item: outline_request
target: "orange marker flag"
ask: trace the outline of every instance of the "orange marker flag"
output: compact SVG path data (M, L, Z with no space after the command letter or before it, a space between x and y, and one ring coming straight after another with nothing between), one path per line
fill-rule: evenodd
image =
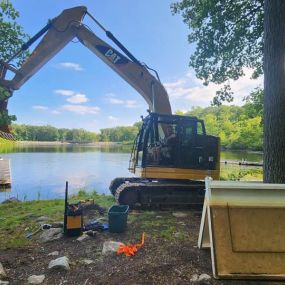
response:
M122 245L118 248L117 253L118 254L125 254L127 256L133 256L144 243L145 239L145 235L143 232L141 243L133 245L131 244L126 245Z

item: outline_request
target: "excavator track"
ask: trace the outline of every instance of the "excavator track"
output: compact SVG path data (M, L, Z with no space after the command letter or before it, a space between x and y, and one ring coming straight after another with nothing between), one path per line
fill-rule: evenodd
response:
M148 180L140 178L118 178L113 180L110 186L110 189L118 204L128 205L132 208L137 209L150 209L173 208L202 208L204 199L205 189L204 182L200 181L169 179Z

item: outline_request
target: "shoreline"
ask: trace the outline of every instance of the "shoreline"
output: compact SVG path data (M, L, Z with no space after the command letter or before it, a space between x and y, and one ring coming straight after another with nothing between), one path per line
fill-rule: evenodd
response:
M73 142L55 141L16 141L15 143L19 145L43 145L41 146L48 145L73 145L92 146L121 146L126 145L125 142L106 142L92 142L88 143L88 142L83 143L79 142ZM263 151L257 150L237 149L221 148L221 151L228 152L226 151L233 152L243 152L252 153L263 154Z
M90 146L118 146L122 144L121 142L100 142L82 143L70 142L52 141L16 141L15 143L18 145L35 145L39 146L52 145L80 145L85 146L83 145Z

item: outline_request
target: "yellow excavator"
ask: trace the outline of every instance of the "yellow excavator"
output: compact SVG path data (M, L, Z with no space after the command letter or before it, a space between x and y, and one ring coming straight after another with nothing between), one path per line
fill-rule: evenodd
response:
M87 10L83 5L65 10L57 17L48 21L48 24L26 43L22 46L20 50L7 61L0 60L0 89L9 95L0 101L0 112L8 114L7 104L14 91L18 89L58 52L72 40L76 38L109 66L134 88L145 100L149 106L148 115L143 119L141 128L135 140L130 160L129 167L130 172L134 173L136 177L124 177L116 178L111 182L110 189L119 204L127 204L135 208L141 207L145 208L167 206L189 206L202 205L204 197L204 177L209 176L215 179L219 179L220 171L220 147L219 138L206 134L204 122L195 117L172 115L168 94L164 87L161 83L157 72L135 58L129 50L109 31L104 28ZM87 14L105 32L106 36L116 44L120 51L114 48L101 39L83 23L83 19ZM14 68L11 63L21 52L27 49L40 38L41 39L33 51L19 69ZM1 136L11 138L7 124L1 124L0 128ZM14 73L12 79L7 80L7 71Z

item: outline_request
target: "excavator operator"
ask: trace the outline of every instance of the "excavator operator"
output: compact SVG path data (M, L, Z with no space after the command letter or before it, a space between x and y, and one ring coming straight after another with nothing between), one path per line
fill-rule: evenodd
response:
M175 131L174 130L172 125L168 125L166 129L165 139L163 140L165 140L165 144L169 146L171 146L175 143L177 142L177 135Z
M161 147L161 151L162 163L165 164L169 165L174 164L175 156L175 151L177 146L178 140L176 130L174 130L174 126L172 125L167 125L166 129L165 130L165 137L163 141L163 146Z

